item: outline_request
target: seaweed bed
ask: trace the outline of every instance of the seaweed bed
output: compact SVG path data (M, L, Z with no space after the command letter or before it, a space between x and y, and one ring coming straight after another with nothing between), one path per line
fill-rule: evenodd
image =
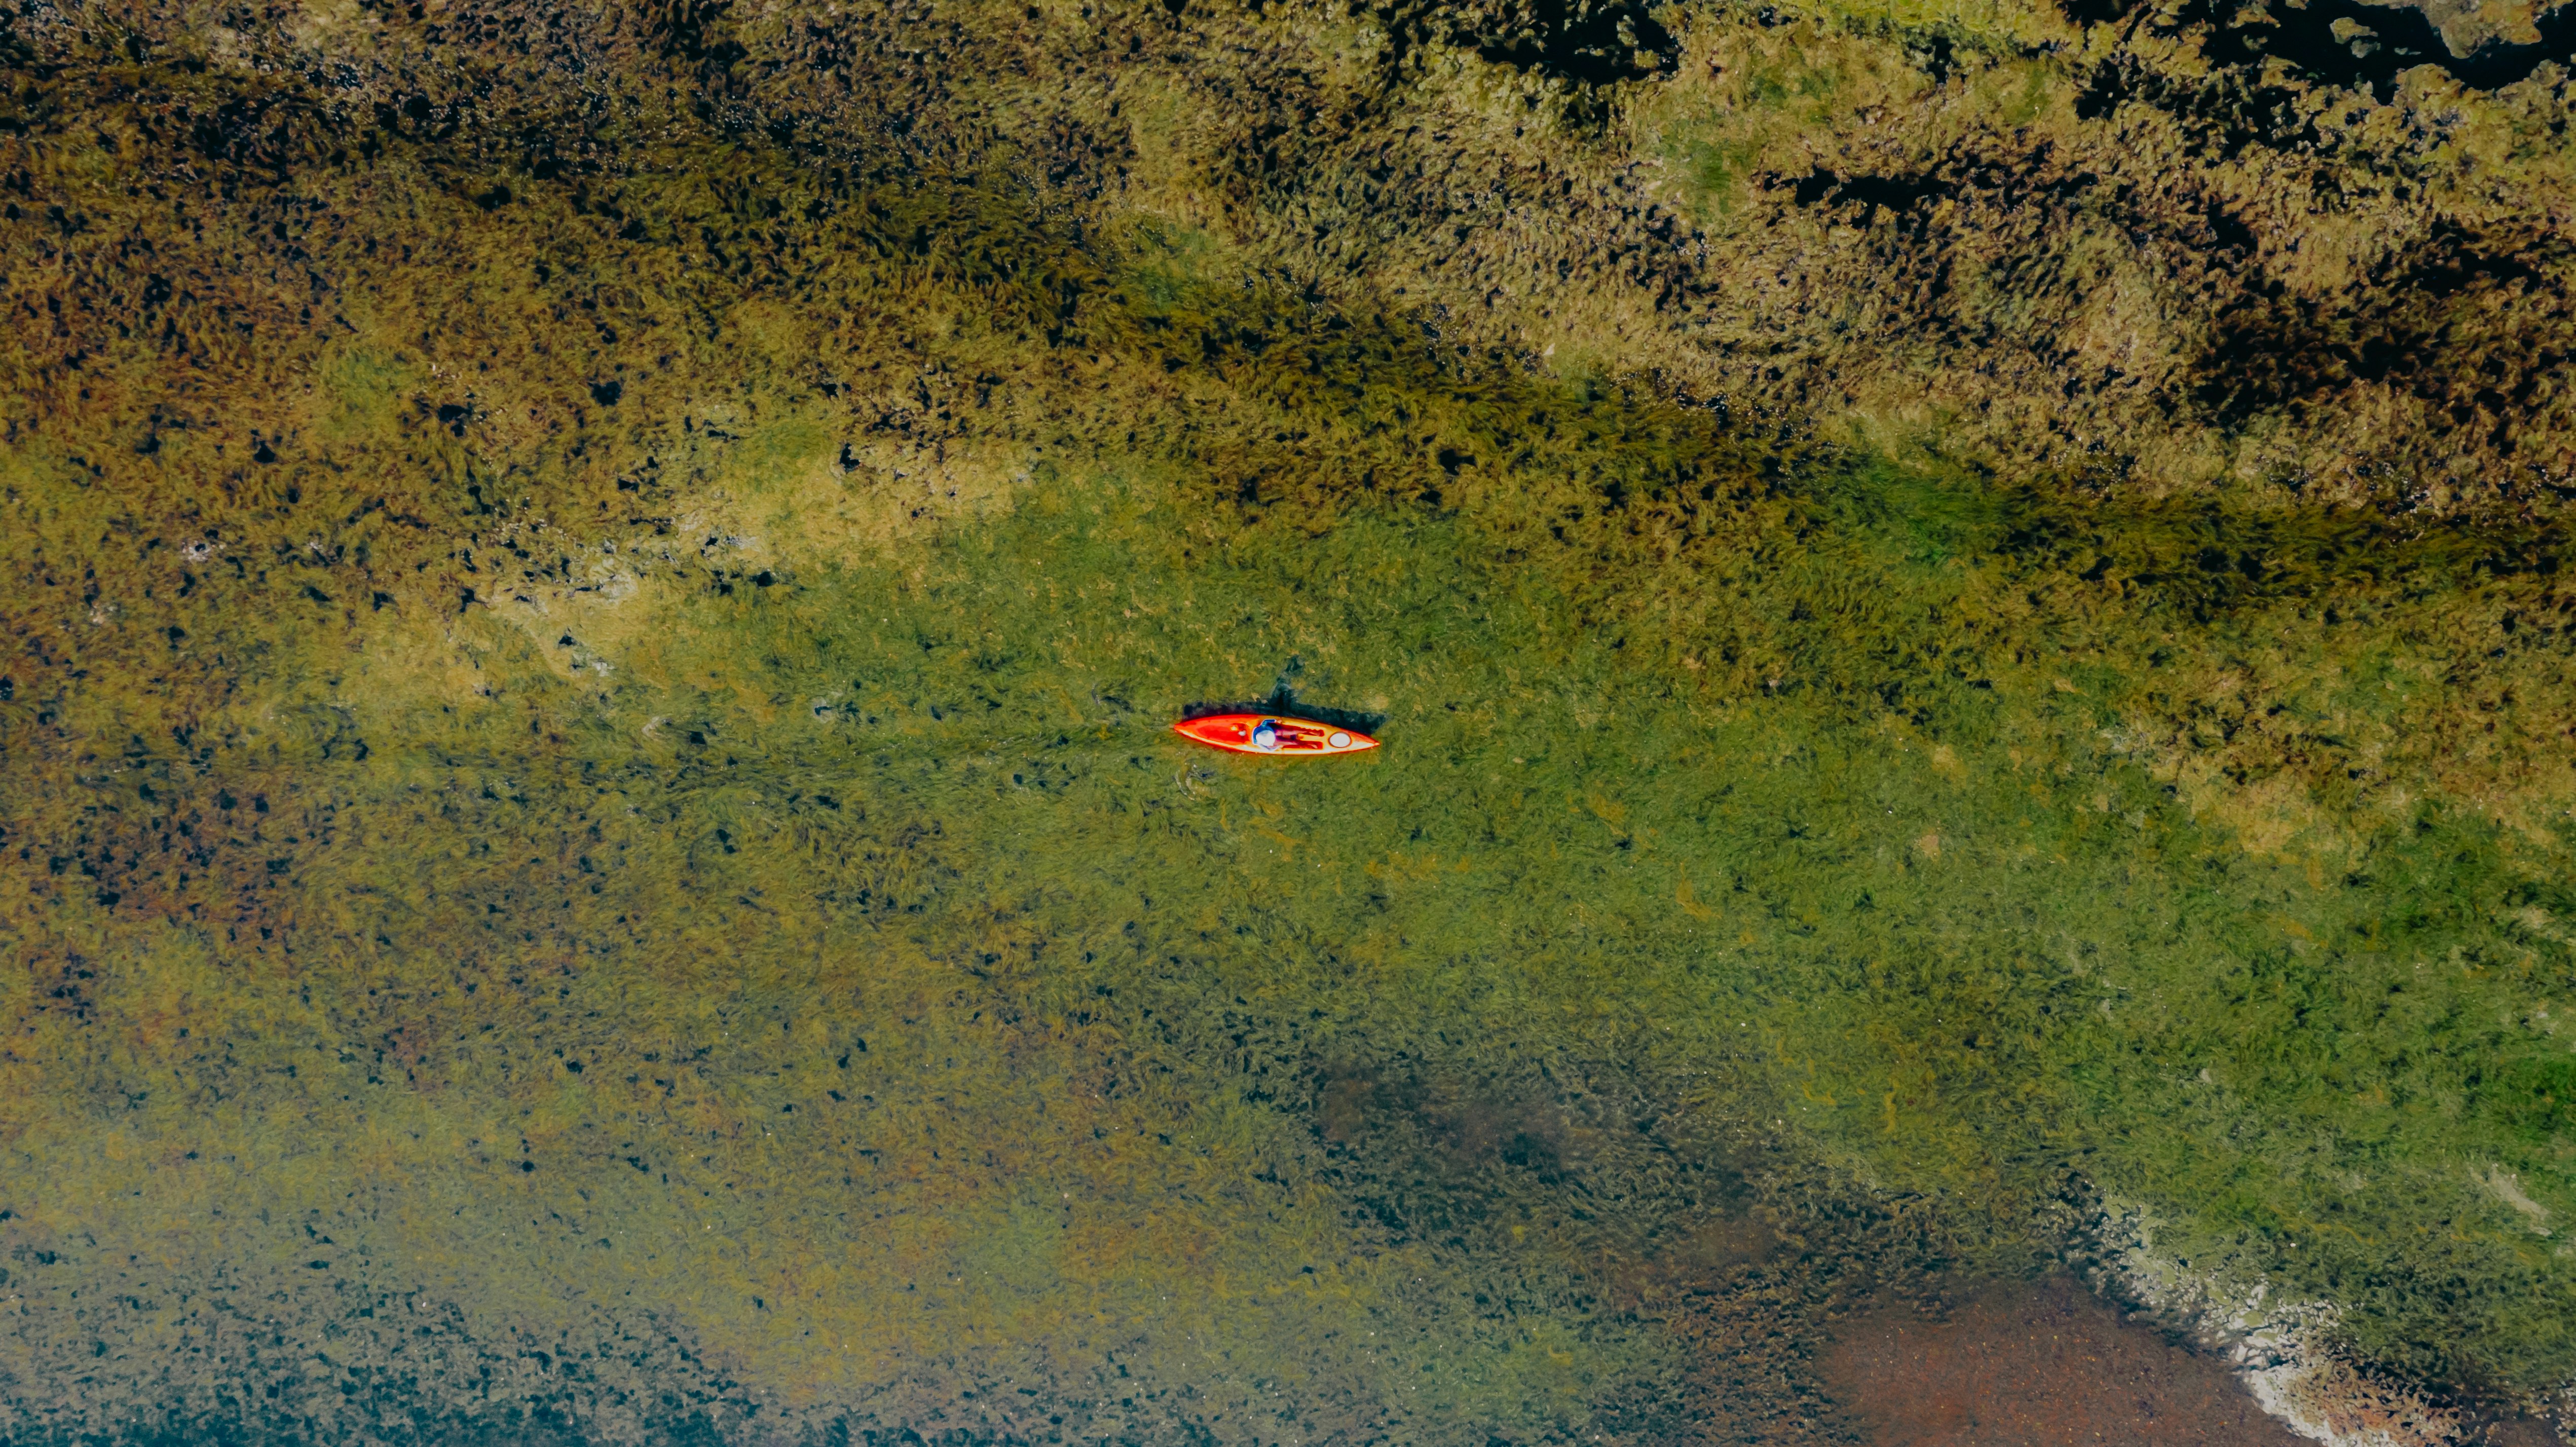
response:
M2209 1356L2067 1284L2069 1267L2117 1294L2115 1220L2223 1290L2329 1304L2342 1359L2514 1434L2576 1373L2571 985L2569 472L2566 13L2317 10L2264 21L2175 7L1109 4L312 4L0 9L0 621L0 1436L12 1440L1861 1441L2282 1440ZM1388 746L1300 771L1185 749L1166 727L1190 702L1292 681Z

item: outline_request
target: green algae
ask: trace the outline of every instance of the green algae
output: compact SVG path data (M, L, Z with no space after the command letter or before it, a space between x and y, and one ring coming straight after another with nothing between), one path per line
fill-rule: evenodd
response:
M1624 380L1565 381L1265 274L1199 232L1074 226L1009 178L833 175L742 137L616 185L486 170L437 186L411 153L315 180L291 206L339 296L263 312L250 340L136 329L70 367L25 341L5 485L14 655L7 667L7 1080L13 1289L61 1311L120 1274L119 1360L186 1350L190 1319L146 1304L221 1276L331 1283L314 1342L406 1297L450 1302L493 1336L609 1318L676 1322L731 1375L800 1410L1010 1424L957 1394L1081 1399L1095 1431L1660 1438L1701 1372L1647 1288L1709 1224L1753 1216L1808 1248L1783 1318L1810 1335L1852 1292L1942 1264L2017 1271L2063 1248L2068 1209L2107 1191L2152 1205L2193 1260L2340 1302L2355 1344L2400 1369L2509 1394L2552 1384L2570 1360L2567 1264L2493 1172L2555 1220L2569 1210L2563 1050L2548 1008L2567 983L2563 633L2556 525L2395 520L2234 495L2109 498L1796 445ZM1388 715L1380 752L1295 771L1187 750L1165 728L1186 701L1258 691L1296 657L1307 697ZM66 1359L34 1333L10 1347L22 1389ZM11 246L97 259L25 216Z

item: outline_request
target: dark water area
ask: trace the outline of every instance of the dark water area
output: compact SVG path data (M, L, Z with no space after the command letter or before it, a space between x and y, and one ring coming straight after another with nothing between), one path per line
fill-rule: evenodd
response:
M2069 7L2070 16L2089 24L2155 25L2173 32L2197 27L2209 58L2224 65L2247 65L2272 57L2328 83L2365 89L2385 102L2400 75L2418 67L2434 67L2468 87L2489 91L2527 80L2544 64L2564 67L2576 59L2576 13L2563 6L2539 10L2530 18L2534 39L2524 43L2491 36L2462 54L2455 53L2434 21L2432 6L2386 5L2359 0L2309 0L2248 12L2200 3L2161 9L2111 0L2085 0Z

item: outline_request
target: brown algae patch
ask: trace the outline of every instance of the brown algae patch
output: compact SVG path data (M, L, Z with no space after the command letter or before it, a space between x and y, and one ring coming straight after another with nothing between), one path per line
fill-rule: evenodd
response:
M2130 1319L2061 1276L2030 1284L1999 1284L1966 1291L1932 1315L1911 1304L1886 1307L1842 1322L1820 1364L1828 1390L1870 1447L2035 1447L2114 1442L2190 1443L2229 1447L2291 1447L2304 1439L2265 1413L2225 1360L2174 1343L2151 1324Z

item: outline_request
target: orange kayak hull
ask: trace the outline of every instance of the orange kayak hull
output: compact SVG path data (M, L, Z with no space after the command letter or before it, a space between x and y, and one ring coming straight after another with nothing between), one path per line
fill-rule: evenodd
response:
M1377 739L1355 730L1286 715L1251 713L1234 713L1182 720L1174 725L1174 731L1193 741L1231 752L1283 758L1321 758L1357 754L1379 746Z

